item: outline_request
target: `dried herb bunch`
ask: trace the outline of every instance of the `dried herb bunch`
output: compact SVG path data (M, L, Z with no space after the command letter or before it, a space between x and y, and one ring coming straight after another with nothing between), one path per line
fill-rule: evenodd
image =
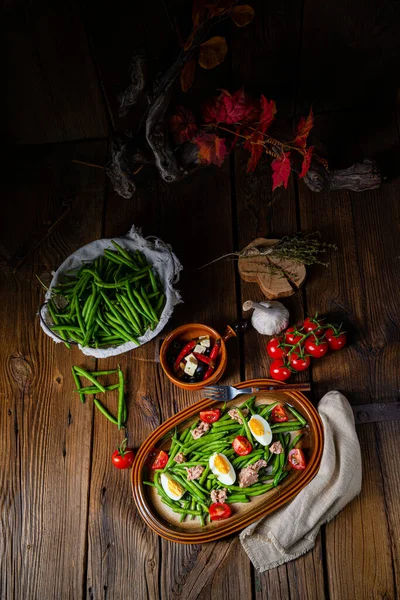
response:
M309 266L316 264L321 264L328 267L328 263L321 260L321 257L328 249L337 250L336 245L326 243L321 241L319 232L307 234L298 233L290 236L285 236L275 244L265 247L253 247L236 252L228 253L200 267L202 268L224 259L253 259L259 257L265 257L266 261L266 268L272 272L283 274L283 268L270 261L277 260L287 260L297 264L302 264Z

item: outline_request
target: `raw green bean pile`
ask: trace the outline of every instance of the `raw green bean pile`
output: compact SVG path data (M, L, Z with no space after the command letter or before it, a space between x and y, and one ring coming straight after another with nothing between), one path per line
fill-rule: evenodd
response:
M112 415L97 398L94 398L94 403L96 407L110 422L117 425L119 430L126 423L127 417L127 408L124 389L125 385L124 377L121 369L107 370L94 372L90 372L78 366L72 366L72 373L76 386L76 392L80 395L81 402L85 403L85 395L95 395L101 393L105 393L109 391L118 390L118 406L117 419ZM112 375L118 373L118 383L106 386L104 386L98 381L98 377L106 375ZM92 386L82 386L81 378L85 378L93 384Z
M146 260L145 256L137 249L133 255L115 242L111 241L116 250L108 249L91 264L83 264L81 268L66 273L64 281L52 289L52 297L47 304L52 323L50 327L54 333L63 339L68 347L71 341L78 343L85 347L97 348L115 346L131 341L139 345L138 337L142 336L149 329L154 329L157 325L165 305L165 298L163 287L154 268ZM57 296L65 299L65 307L60 309L55 300Z
M255 395L238 407L229 408L238 408L244 425L230 417L226 405L222 410L221 416L201 438L195 440L190 432L202 422L197 420L190 428L184 429L179 435L176 429L171 442L168 461L164 469L154 471L153 481L144 481L145 484L156 488L162 502L167 505L176 513L180 514L180 522L198 517L202 527L206 524L209 514L209 507L212 503L210 495L211 491L225 488L227 492L226 503L249 503L252 497L262 495L275 487L290 473L287 469L289 452L297 445L303 434L299 434L292 439L292 432L303 429L308 423L303 416L290 406L284 406L293 418L283 423L274 423L269 421L273 409L278 403L255 405ZM234 485L226 485L219 482L216 475L211 472L209 465L210 456L215 453L221 453L228 458L234 468L237 476L242 469L262 459L267 460L267 468L260 469L258 481L252 485L241 488L236 480ZM271 453L268 446L261 445L251 435L248 423L253 414L258 414L270 423L273 436L270 446L277 441L281 442L284 452L280 454ZM175 501L168 497L160 482L161 473L166 473L184 489L185 493L179 501ZM243 456L236 454L231 443L239 435L248 437L254 449L247 455ZM200 479L188 481L186 469L198 465L205 467ZM186 462L178 464L174 459L179 452L183 453ZM242 408L249 408L248 417L243 416Z

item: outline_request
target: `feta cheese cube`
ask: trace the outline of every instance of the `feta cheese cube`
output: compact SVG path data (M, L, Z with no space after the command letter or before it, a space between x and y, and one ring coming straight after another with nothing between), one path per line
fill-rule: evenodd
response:
M210 338L207 334L207 336L199 336L199 338L200 344L206 348L209 348L210 346Z
M193 352L194 352L198 353L203 354L206 350L205 346L198 344L197 344L194 349Z
M190 376L193 376L197 368L198 364L198 362L196 358L193 354L191 354L187 357L186 358L186 362L184 370L185 373Z

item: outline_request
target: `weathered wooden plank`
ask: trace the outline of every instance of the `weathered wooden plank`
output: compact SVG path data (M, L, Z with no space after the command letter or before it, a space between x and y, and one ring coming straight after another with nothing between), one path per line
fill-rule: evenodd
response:
M19 143L40 143L106 137L108 128L105 107L87 39L83 27L78 2L56 5L47 1L39 7L26 7L16 2L10 2L4 12L3 19L5 54L8 59L5 65L5 108L3 112L2 131L12 141Z
M396 459L398 450L398 443L400 432L400 422L380 423L375 425L375 437L382 475L382 482L385 499L384 507L388 522L388 527L391 546L391 552L395 583L395 590L400 590L400 550L399 546L400 534L400 505L398 495L398 483L400 479L399 467L399 463Z
M100 219L104 178L101 171L87 169L81 176L80 186L72 200L72 210L66 220L30 259L16 276L2 270L0 323L2 332L1 359L5 375L0 382L1 407L0 438L3 467L0 474L0 510L2 517L0 595L5 598L34 598L81 597L86 567L86 535L91 453L92 409L90 404L82 406L73 391L74 386L71 374L71 365L77 362L90 366L92 361L83 359L78 349L67 350L62 344L57 345L41 331L36 313L43 296L35 275L56 268L67 255L100 234ZM34 177L29 190L22 181L26 205L35 204L37 221L45 221L51 216L53 200L71 185L71 178L66 175L75 149L71 146L67 155L64 149L47 147L47 159L33 165ZM106 147L104 143L78 145L93 161L104 160ZM47 185L49 162L54 173L52 185ZM7 222L17 238L18 229L13 222ZM18 179L15 184L15 199L20 195ZM14 197L13 193L7 197L12 204Z
M316 111L360 106L369 106L373 111L376 106L395 105L398 82L395 74L400 55L397 27L400 17L400 5L395 2L386 3L362 1L347 3L345 0L326 6L313 0L307 0L304 5L303 32L300 51L299 96L298 108L300 113L308 110L309 104L313 104Z
M395 369L387 367L398 350L398 330L395 326L395 299L398 295L397 269L390 255L398 253L397 238L393 234L393 224L397 218L397 183L393 182L379 190L360 195L353 193L312 194L300 183L300 213L302 230L310 231L319 230L324 240L338 245L339 250L329 254L330 265L327 271L322 267L316 267L306 289L307 305L311 314L317 311L336 320L343 320L349 333L350 343L348 348L313 362L313 377L318 397L330 389L338 388L343 391L353 403L366 403L382 399L393 400L398 386L398 374ZM358 429L364 464L362 494L326 527L326 547L328 566L329 589L333 597L395 596L387 518L384 509L385 499L373 425L364 425ZM379 136L375 132L365 136L363 143L354 143L357 133L368 120L376 126L377 121L371 113L335 115L317 119L316 130L321 140L336 136L339 141L344 131L351 132L344 159L367 153L373 157L390 149L398 141L394 120L385 115L382 120ZM383 205L385 214L379 214ZM361 560L366 568L360 569ZM392 287L385 282L392 281Z

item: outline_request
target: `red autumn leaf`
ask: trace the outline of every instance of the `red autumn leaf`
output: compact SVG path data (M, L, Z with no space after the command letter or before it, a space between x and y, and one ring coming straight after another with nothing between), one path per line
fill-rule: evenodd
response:
M245 93L243 88L238 90L238 91L231 95L228 91L222 89L222 93L212 101L205 106L203 112L205 122L215 122L231 124L240 122L245 120L248 115L253 111L253 104Z
M261 99L261 106L260 125L260 129L264 134L274 119L275 115L277 111L275 101L271 100L267 100L262 94Z
M311 106L309 114L307 118L301 117L298 124L296 132L296 137L294 141L295 145L302 148L306 148L306 144L308 136L314 124L314 119L312 107Z
M312 154L315 146L311 146L307 149L303 159L301 173L299 174L299 178L303 178L307 173L310 167L312 158Z
M187 62L186 62L183 68L180 76L180 80L182 91L185 92L189 90L192 85L194 77L196 65L196 61L197 60L193 59Z
M195 120L195 118L192 112L180 105L177 109L177 113L171 116L170 121L170 129L174 139L175 143L180 144L186 141L192 140L198 129Z
M283 185L286 190L288 186L288 182L291 170L290 156L290 152L285 152L271 163L273 173L272 177L273 183L272 191L279 187Z
M204 132L200 132L193 140L197 145L199 150L198 153L198 157L201 163L210 164L215 164L220 167L222 165L227 154L226 142L224 138L220 138L215 134L208 134Z
M264 151L264 147L257 142L263 141L263 135L259 131L255 131L246 141L244 144L245 148L250 151L251 155L249 160L248 160L246 172L249 173L254 172L255 169Z

